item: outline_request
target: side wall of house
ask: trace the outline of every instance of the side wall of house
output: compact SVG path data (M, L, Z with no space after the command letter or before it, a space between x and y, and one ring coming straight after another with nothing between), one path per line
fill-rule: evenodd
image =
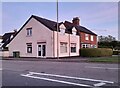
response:
M66 34L60 34L62 33L58 32L58 42L57 41L57 33L55 30L54 33L54 37L55 35L54 40L55 40L54 43L54 52L55 50L54 56L57 57L57 48L59 52L59 56L58 54L59 57L64 57L75 56L79 56L79 52L80 46L79 36L77 35L73 35L65 33ZM67 52L65 53L61 53L60 44L61 43L66 43L67 45ZM76 52L75 53L71 53L71 49L70 46L71 48L71 43L76 43ZM60 47L57 47L57 43L58 45Z
M38 52L38 42L39 44L44 42L46 45L46 57L53 57L53 50L52 52L53 48L52 39L53 38L52 33L52 31L42 24L33 18L31 18L31 19L22 29L15 37L10 43L9 46L10 56L13 56L13 52L15 51L19 51L20 52L20 56L23 57L37 57L38 55L37 56ZM32 43L32 53L27 53L27 46L26 44L28 43ZM27 36L27 30L25 29L30 28L32 27L32 36Z

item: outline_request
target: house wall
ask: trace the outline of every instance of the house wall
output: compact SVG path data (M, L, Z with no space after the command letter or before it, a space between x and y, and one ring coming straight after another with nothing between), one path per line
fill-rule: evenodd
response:
M45 26L33 18L30 19L30 20L22 29L10 43L9 46L9 48L10 54L8 55L13 56L13 52L16 51L20 51L20 56L23 57L37 57L38 50L37 49L38 41L39 43L42 42L46 42L46 57L52 57L53 55L53 50L52 52L53 47L52 38L53 38L52 33L52 31L50 30ZM32 43L32 51L31 55L30 53L27 53L27 47L26 43ZM32 36L27 36L27 33L26 28L29 28L32 27Z
M0 51L0 57L9 57L9 51Z
M95 35L93 35L93 41L91 41L91 34L87 34L89 35L89 40L85 40L85 34L87 33L81 32L80 33L81 39L81 43L88 43L92 45L97 45L97 36Z
M79 56L79 52L80 46L79 36L76 35L76 36L70 34L64 33L66 34L60 34L62 33L58 32L58 43L57 42L57 33L55 30L54 33L54 37L55 35L54 40L55 40L54 43L54 50L55 52L54 57L57 57L57 48L59 52L59 56L58 54L59 57L64 57L75 56ZM64 42L67 43L67 53L61 53L60 51L60 42ZM77 44L76 46L77 50L76 48L76 53L71 53L70 47L70 43L76 43ZM59 47L57 47L57 43L58 45Z

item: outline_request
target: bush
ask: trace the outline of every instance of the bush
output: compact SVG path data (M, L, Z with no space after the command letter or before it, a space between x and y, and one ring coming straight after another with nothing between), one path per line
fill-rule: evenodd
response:
M113 51L113 55L118 55L119 53L119 51Z
M80 51L80 56L87 57L97 57L108 56L112 56L113 52L112 49L108 48L81 48Z

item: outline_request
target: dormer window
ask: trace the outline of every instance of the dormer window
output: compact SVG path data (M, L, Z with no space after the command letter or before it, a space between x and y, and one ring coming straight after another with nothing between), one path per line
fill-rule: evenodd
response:
M59 26L61 34L65 34L65 29L67 28L63 25L65 24L62 24Z
M72 32L73 35L76 35L77 31L75 27L73 27Z
M65 29L60 29L61 34L65 34Z

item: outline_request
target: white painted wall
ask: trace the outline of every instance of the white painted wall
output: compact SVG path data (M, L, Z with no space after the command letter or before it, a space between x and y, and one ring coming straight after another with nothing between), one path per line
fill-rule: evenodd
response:
M64 35L59 32L58 35L58 44L57 41L57 33L58 32L54 31L54 37L55 35L54 41L55 39L54 44L55 57L57 57L57 43L59 47L58 46L59 53L59 57L63 57L74 56L79 56L80 43L79 36L77 35L73 36L75 35L65 33ZM67 44L67 53L60 53L60 42L66 42ZM71 53L70 49L70 45L69 44L72 43L76 43L77 44L76 47L76 53Z
M20 56L23 57L37 57L37 52L38 54L37 47L37 42L46 42L46 57L52 57L53 55L53 50L52 52L53 48L53 45L52 40L53 36L52 35L52 31L50 30L45 26L33 18L24 26L24 27L11 42L10 41L9 48L10 56L13 56L13 51L20 51ZM27 47L26 43L32 43L32 52L33 50L32 54L28 54L27 51ZM32 36L30 37L27 36L27 33L26 28L29 28L32 27Z
M9 57L9 51L0 51L0 57Z
M57 33L56 31L52 31L42 24L33 18L24 26L24 27L17 35L9 44L9 55L12 56L13 56L13 52L15 51L19 51L20 53L20 57L35 57L39 56L37 54L38 52L37 47L38 49L37 44L38 46L37 42L46 42L46 57L57 57ZM58 34L59 36L58 44L59 48L58 47L59 51L59 57L77 56L79 55L80 44L79 37L78 35L74 35L76 36L69 34L65 33L64 35L59 32ZM66 42L67 44L67 53L60 53L60 42ZM76 50L77 48L76 52L77 51L76 53L70 53L70 43L76 43L77 45ZM32 54L27 53L27 47L26 43L32 43ZM32 36L28 37L27 34L27 33L26 29L32 27Z

